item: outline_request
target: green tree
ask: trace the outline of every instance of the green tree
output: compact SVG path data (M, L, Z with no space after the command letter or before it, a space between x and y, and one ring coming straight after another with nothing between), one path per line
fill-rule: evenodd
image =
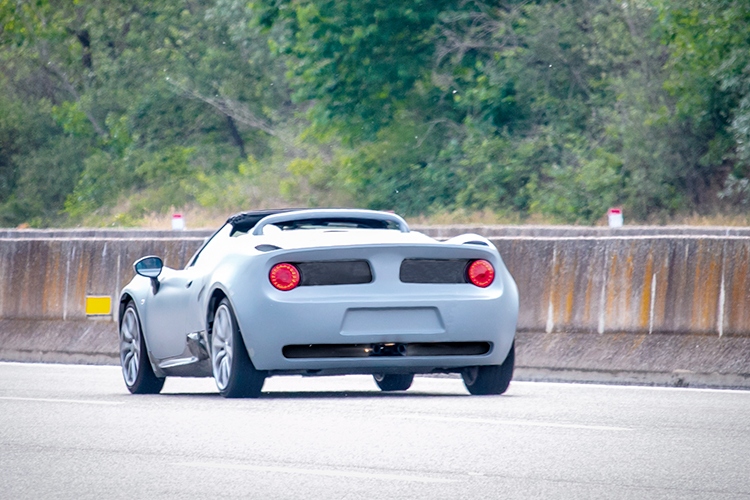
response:
M711 210L722 196L726 203L750 203L750 70L750 7L743 1L659 0L491 1L279 0L220 0L111 2L103 0L0 0L0 222L6 225L109 222L124 210L131 216L192 204L234 209L261 204L314 205L356 204L414 214L463 209L538 214L568 222L591 222L601 217L610 205L623 205L628 216L651 221L679 211Z
M665 40L671 50L668 64L669 74L665 84L677 101L678 117L697 145L694 164L704 183L725 182L722 195L732 201L748 202L748 191L741 189L741 180L750 177L750 72L750 5L743 1L725 0L710 2L689 0L684 2L659 2L661 24L665 31Z

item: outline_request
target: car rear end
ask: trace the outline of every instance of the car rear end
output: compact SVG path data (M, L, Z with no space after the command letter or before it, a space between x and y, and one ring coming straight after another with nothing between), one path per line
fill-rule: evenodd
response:
M484 240L464 244L428 243L347 245L283 250L268 246L264 252L242 262L228 284L230 296L246 346L256 368L281 373L346 373L455 371L466 366L502 364L514 340L518 311L518 295L516 286L496 249Z

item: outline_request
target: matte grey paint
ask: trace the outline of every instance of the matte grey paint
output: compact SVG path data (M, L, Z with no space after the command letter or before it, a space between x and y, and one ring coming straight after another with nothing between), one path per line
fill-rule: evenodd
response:
M229 229L218 231L196 263L182 270L164 268L158 278L159 286L155 294L150 279L138 275L122 290L121 299L132 297L138 310L152 363L158 375L210 376L210 364L194 352L199 337L207 346L213 294L218 291L227 297L235 313L245 345L255 367L272 373L359 373L397 371L428 372L434 370L455 371L467 366L501 364L509 351L515 335L518 312L518 290L494 245L463 244L486 239L476 234L464 235L442 242L409 231L403 219L393 214L367 211L327 210L283 213L266 217L255 228L302 215L329 216L381 217L396 222L400 230L363 229L350 231L310 232L318 240L316 244L285 249L289 244L288 235L250 234L229 238ZM493 346L488 354L472 356L288 359L281 352L285 345L314 344L363 344L384 342L412 343L431 342L489 342ZM268 272L276 263L315 260L349 260L368 260L373 272L373 282L367 284L299 287L287 292L276 290L268 280ZM488 288L479 288L467 283L433 284L402 283L398 278L401 260L414 258L437 259L487 259L496 269L496 279ZM264 252L255 248L262 245L274 245L283 249ZM373 243L373 235L383 235L384 243Z

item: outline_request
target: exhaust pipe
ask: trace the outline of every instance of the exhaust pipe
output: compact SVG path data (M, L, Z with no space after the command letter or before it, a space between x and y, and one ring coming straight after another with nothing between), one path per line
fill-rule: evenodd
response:
M405 356L407 352L407 344L400 344L388 343L384 344L380 344L371 344L370 349L373 356Z

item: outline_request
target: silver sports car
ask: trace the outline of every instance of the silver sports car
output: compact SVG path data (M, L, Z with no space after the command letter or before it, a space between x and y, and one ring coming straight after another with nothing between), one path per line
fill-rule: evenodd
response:
M382 391L402 391L408 389L417 373L460 373L470 394L502 394L508 387L514 368L514 341L518 312L518 289L495 247L485 238L471 233L440 242L410 229L402 218L392 213L365 210L323 209L254 211L233 215L194 255L184 270L169 269L158 256L143 257L134 264L136 277L121 291L119 313L120 360L125 383L131 393L159 393L167 376L214 377L220 394L226 397L258 397L267 376L294 374L308 375L371 374Z

